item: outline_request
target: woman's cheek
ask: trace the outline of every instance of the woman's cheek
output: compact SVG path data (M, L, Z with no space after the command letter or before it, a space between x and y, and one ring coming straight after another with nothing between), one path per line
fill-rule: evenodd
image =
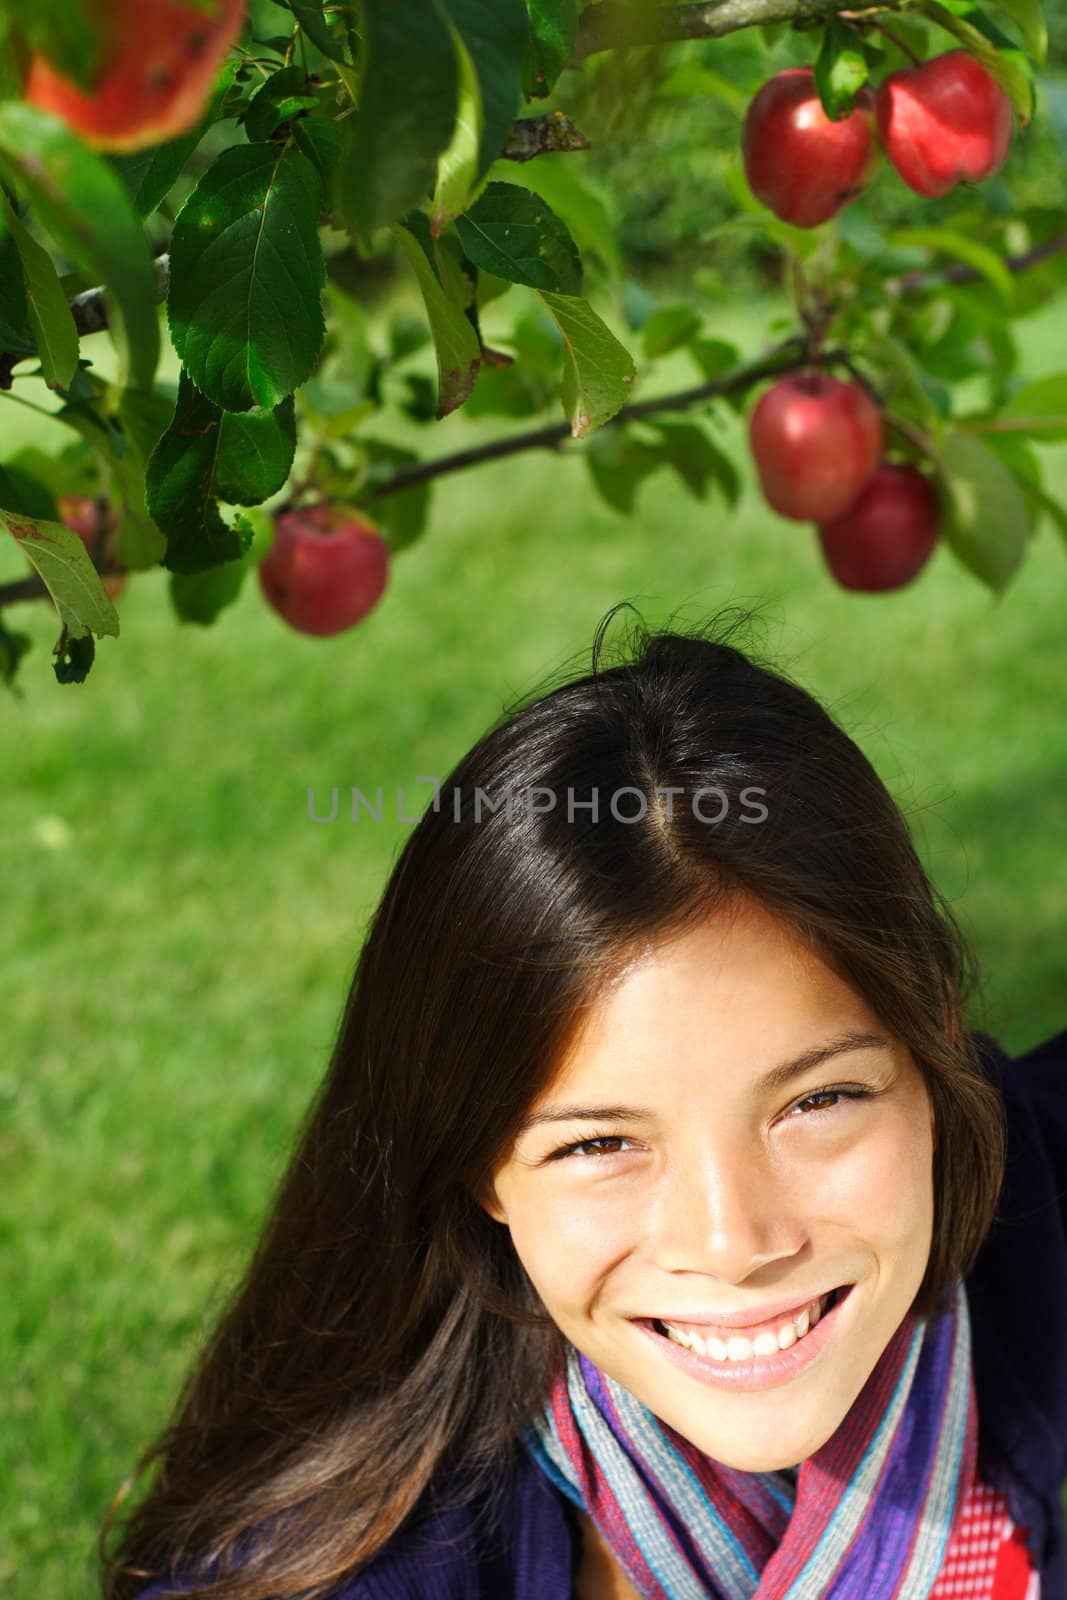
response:
M522 1217L511 1216L512 1243L530 1278L546 1303L577 1304L634 1248L636 1219L633 1204L626 1204L621 1192L616 1196L582 1194L575 1185L548 1198L542 1196L523 1209Z
M813 1216L839 1222L879 1239L907 1238L926 1217L925 1190L932 1205L931 1142L922 1125L902 1108L868 1136L840 1153L836 1160L821 1163L813 1205Z

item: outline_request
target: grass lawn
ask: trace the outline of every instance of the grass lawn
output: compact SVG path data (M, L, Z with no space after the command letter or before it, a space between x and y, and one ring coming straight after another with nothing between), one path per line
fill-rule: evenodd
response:
M439 482L430 536L396 560L387 597L363 626L330 642L295 635L267 608L253 582L214 629L177 624L161 571L137 576L120 603L122 639L101 641L86 685L57 686L48 659L57 628L49 606L23 606L8 619L35 637L21 672L25 698L0 697L5 769L0 851L8 908L0 924L0 1007L7 1045L0 1063L0 1223L9 1277L0 1305L0 1505L0 1590L11 1600L83 1600L96 1593L92 1540L106 1504L165 1413L194 1348L245 1254L302 1112L326 1064L366 921L407 830L403 822L312 824L306 791L407 788L409 817L427 801L418 774L444 775L506 705L572 657L581 664L603 612L629 597L649 621L694 620L730 601L764 607L755 641L824 700L866 751L909 816L920 852L980 951L988 978L984 1008L973 1019L1017 1053L1065 1026L1063 789L1067 744L1062 705L1067 548L1044 526L1021 573L998 601L941 548L915 585L888 597L852 596L831 583L810 530L778 520L750 495L737 514L693 500L665 473L644 484L633 520L603 507L578 456L531 454ZM1056 339L1048 316L1023 325L1032 376L1053 368ZM435 429L434 449L444 452L493 429L452 417ZM4 456L38 433L35 418L4 404ZM748 309L736 332L753 351L766 342L758 310ZM1048 456L1059 495L1067 496L1067 451ZM0 548L0 579L22 574L16 550Z

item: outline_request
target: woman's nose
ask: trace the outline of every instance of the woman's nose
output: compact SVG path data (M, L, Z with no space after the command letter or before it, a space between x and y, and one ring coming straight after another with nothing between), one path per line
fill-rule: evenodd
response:
M678 1159L663 1175L649 1217L650 1241L654 1262L664 1270L699 1272L731 1281L740 1280L762 1264L797 1253L806 1238L797 1196L781 1175L749 1150L723 1150L721 1144L713 1155L707 1148Z

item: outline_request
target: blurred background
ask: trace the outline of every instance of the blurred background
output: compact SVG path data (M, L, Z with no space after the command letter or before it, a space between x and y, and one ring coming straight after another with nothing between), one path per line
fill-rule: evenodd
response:
M508 705L567 663L582 672L599 619L626 598L649 624L695 622L731 603L759 610L747 640L821 699L872 760L906 815L922 858L981 956L986 984L971 1020L1016 1055L1067 1026L1064 661L1067 548L1047 521L1007 591L997 599L940 546L916 583L885 596L847 593L829 579L811 528L777 519L753 490L741 417L723 414L718 438L748 477L737 509L692 499L672 473L648 477L625 516L602 499L579 448L531 452L438 481L429 531L395 559L385 600L352 632L321 640L292 633L249 582L215 628L177 623L162 571L136 574L119 602L121 640L103 640L86 684L58 686L45 666L57 631L50 604L21 605L17 622L33 639L20 697L2 698L4 915L0 921L0 1223L2 1250L0 1488L7 1530L0 1552L0 1590L14 1600L96 1593L93 1541L108 1502L167 1413L189 1361L243 1264L305 1108L326 1066L366 924L409 828L388 803L399 789L413 818L429 799L419 775L444 775ZM606 63L558 97L596 137L582 169L617 229L621 252L616 305L621 336L663 298L694 303L711 333L757 355L784 313L779 259L756 229L733 226L738 122L752 86L798 50L788 35L773 60L744 36L673 51L674 90L643 102L639 52ZM431 352L415 341L405 395L386 407L389 437L441 455L513 428L504 398L427 424L409 402L433 369ZM1011 194L1063 209L1064 41L1060 26L1041 117L1011 158ZM339 238L330 274L375 329L408 324L421 311L390 253L360 258ZM1039 306L1013 326L1028 380L1062 366L1062 313ZM0 458L54 440L57 424L3 400ZM863 204L872 226L905 224L922 203L886 175ZM655 368L663 392L700 380L692 355L680 350ZM1067 448L1041 449L1049 492L1067 498ZM384 821L348 820L348 794L386 795ZM0 582L22 576L25 564L10 540L0 544ZM308 807L328 816L332 787L341 789L338 820L318 825ZM997 181L982 188L982 204L999 204ZM933 204L974 206L974 194Z

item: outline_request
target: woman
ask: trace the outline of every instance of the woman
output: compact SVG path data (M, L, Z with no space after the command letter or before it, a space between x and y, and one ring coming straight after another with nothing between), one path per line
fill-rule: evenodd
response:
M1015 1063L963 1022L978 970L948 906L926 878L898 810L863 754L809 693L729 642L736 626L643 635L611 666L601 660L608 614L594 644L592 670L506 716L459 764L407 839L359 959L334 1056L249 1270L152 1451L160 1472L109 1560L107 1600L180 1592L226 1600L565 1600L871 1597L1061 1600L1065 1592L1059 1497L1067 1462L1067 1033Z

